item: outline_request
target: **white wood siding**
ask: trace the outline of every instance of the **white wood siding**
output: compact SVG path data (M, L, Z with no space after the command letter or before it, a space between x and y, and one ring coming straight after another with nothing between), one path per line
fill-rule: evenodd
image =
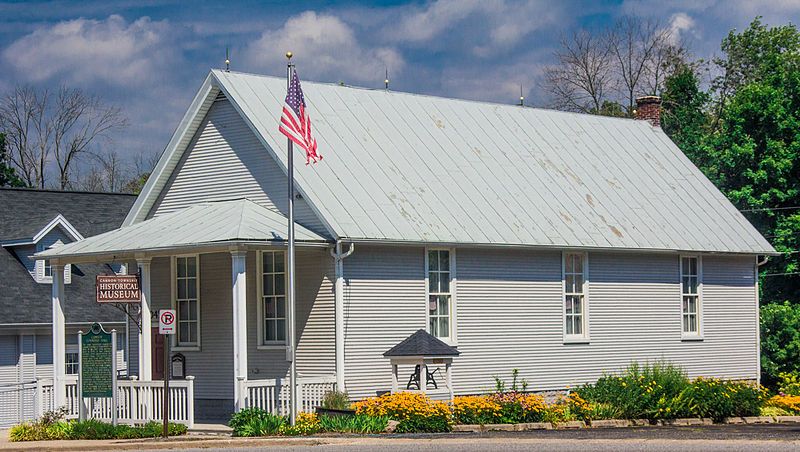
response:
M233 399L232 287L231 258L229 252L200 255L201 351L181 351L186 357L186 373L195 376L195 396L199 399ZM302 250L297 252L297 293L298 371L304 375L332 375L334 371L333 269L332 259L326 250ZM256 251L249 251L247 257L247 303L248 379L284 377L288 370L285 349L261 350L257 348L257 329L260 325L257 315L257 294ZM151 266L153 310L163 309L169 307L171 288L169 258L154 258Z
M344 289L345 347L345 370L347 390L352 397L358 398L375 395L375 390L388 390L391 386L391 372L389 361L381 355L415 331L425 327L426 317L424 255L423 248L357 246L356 252L344 261L345 285Z
M692 377L701 375L749 379L757 378L756 318L753 257L703 257L703 319L705 330L704 341L682 341L678 255L670 254L590 253L588 301L590 342L586 344L563 344L561 253L552 251L458 249L456 255L458 348L463 354L454 361L453 376L456 394L481 393L492 388L494 375L508 379L516 367L534 390L560 389L596 380L605 371L616 371L635 361L664 359L685 367ZM345 297L347 388L354 397L365 397L390 387L389 363L381 354L419 328L425 328L424 249L361 247L345 263L346 286Z
M286 176L229 102L224 99L214 102L196 135L147 218L175 211L200 202L226 200L245 197L287 215ZM297 223L323 235L327 235L327 231L303 198L295 201L295 216Z

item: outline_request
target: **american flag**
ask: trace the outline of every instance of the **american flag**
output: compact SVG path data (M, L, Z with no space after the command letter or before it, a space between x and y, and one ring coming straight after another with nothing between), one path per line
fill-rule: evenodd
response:
M315 162L322 160L322 156L317 153L317 144L316 140L312 135L310 118L307 113L304 97L296 71L292 68L292 74L282 113L279 131L285 135L293 142L306 151L306 165L311 161Z

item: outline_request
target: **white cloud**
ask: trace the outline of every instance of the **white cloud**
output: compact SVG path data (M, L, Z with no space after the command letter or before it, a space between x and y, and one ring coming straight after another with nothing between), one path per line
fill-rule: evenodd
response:
M680 12L675 14L670 18L668 27L671 33L671 38L674 44L676 44L690 35L697 36L696 23L694 19L687 14L682 12Z
M258 39L247 45L244 51L244 61L248 69L276 73L276 69L284 66L285 62L284 53L290 49L295 55L301 77L350 82L382 82L384 70L388 68L391 73L399 73L406 63L400 53L392 47L372 47L361 44L370 42L368 35L359 40L351 27L336 16L307 11L299 15L289 18L280 29L264 31Z
M167 21L153 21L146 16L130 23L120 16L111 14L106 20L78 19L59 22L51 26L41 27L11 43L2 53L2 58L5 63L19 72L22 79L32 82L41 82L56 78L79 84L101 81L114 85L140 85L153 79L152 75L157 71L162 71L179 63L175 47L166 39L170 32L170 26Z
M447 39L449 35L455 35L476 43L471 49L474 54L481 57L492 56L496 50L507 49L515 45L532 32L557 23L564 15L567 9L566 5L544 0L515 1L511 0L439 0L429 4L425 7L414 9L401 15L401 19L395 26L387 25L391 36L395 41L416 44L428 44L435 40Z

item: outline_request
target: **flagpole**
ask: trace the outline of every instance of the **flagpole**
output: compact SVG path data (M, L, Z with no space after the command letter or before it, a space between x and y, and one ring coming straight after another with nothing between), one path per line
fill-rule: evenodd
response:
M297 378L295 340L295 251L294 220L293 151L293 142L287 138L288 150L287 162L288 170L288 249L287 264L288 268L287 315L287 324L286 329L289 345L288 353L290 361L290 419L291 425L295 425L297 410ZM291 62L292 52L287 52L287 92L291 81L291 71L293 66Z

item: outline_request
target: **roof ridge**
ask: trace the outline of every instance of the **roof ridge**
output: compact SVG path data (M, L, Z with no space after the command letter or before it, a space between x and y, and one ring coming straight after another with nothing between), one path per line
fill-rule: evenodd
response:
M83 190L65 190L41 188L23 187L0 187L0 191L15 191L41 193L55 193L76 194L99 195L126 196L138 196L137 194L116 192L106 192Z

